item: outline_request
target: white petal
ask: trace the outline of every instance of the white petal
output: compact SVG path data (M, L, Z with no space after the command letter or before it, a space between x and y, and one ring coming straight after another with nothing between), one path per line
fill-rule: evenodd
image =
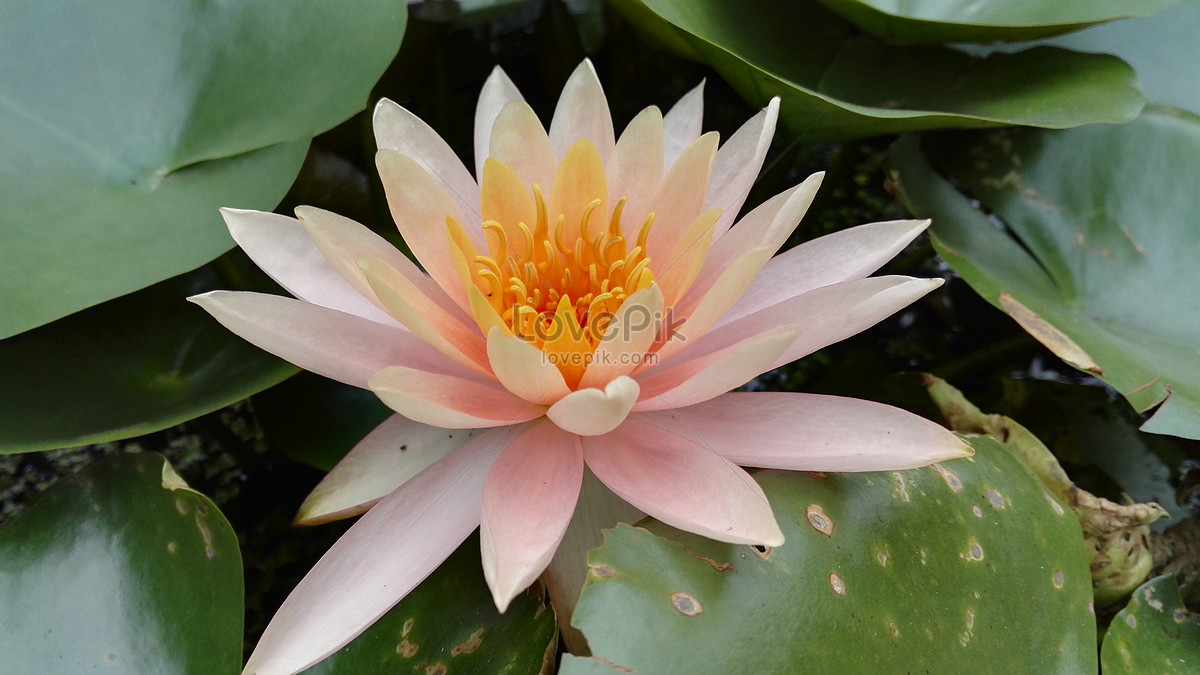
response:
M498 65L493 70L484 85L477 103L474 128L475 176L481 180L483 173L483 165L490 153L492 128L501 110L509 103L523 100L522 94Z
M794 247L769 261L738 303L718 324L722 325L771 305L820 287L867 277L902 250L928 226L929 220L902 220L867 224L833 233Z
M667 112L663 119L664 145L664 174L675 162L684 149L698 139L702 132L703 102L704 80L685 95Z
M758 175L773 137L779 109L779 97L774 97L766 108L746 123L722 146L715 159L712 180L712 187L705 208L719 208L724 211L714 228L713 240L719 240L733 223Z
M381 99L375 107L373 125L378 148L394 150L414 160L428 172L457 203L461 215L478 214L480 197L478 184L459 158L440 136L424 122L407 110L387 99ZM479 247L484 246L481 228L466 227L465 232L474 239Z
M383 324L396 326L395 320L375 305L351 284L347 283L314 243L301 223L296 219L277 214L227 208L222 208L221 213L233 238L257 265L289 293L304 301L356 315Z
M403 365L436 372L461 374L466 372L406 329L384 325L360 317L281 296L246 292L215 291L188 298L205 309L227 328L253 344L302 368L353 386L364 388L372 375L391 366Z
M285 675L306 669L351 641L405 596L443 562L478 525L483 482L494 461L515 434L506 430L493 430L480 435L400 487L370 510L331 548L296 587L269 624L243 671L260 675Z
M378 426L358 443L325 477L305 499L296 517L297 525L314 525L341 519L364 513L377 502L429 466L459 447L478 432L474 430L448 430L419 423L394 414Z
M636 415L640 418L703 445L739 465L802 471L876 471L909 469L972 454L969 446L945 428L926 419L892 406L857 399L813 394L775 392L731 393L688 407Z
M559 160L580 139L587 138L598 151L602 160L606 162L610 156L615 145L615 137L609 107L601 85L591 62L585 59L570 76L560 96L550 125L549 138Z
M605 434L617 427L626 417L636 401L640 391L639 384L627 376L620 376L608 384L603 390L591 388L578 390L566 396L550 407L546 414L553 422L566 431L584 436Z

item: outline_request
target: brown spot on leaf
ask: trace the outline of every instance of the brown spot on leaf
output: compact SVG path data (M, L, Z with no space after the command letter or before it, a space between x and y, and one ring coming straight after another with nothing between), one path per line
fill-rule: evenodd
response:
M996 490L992 488L985 489L985 496L992 507L998 510L1003 510L1005 506L1004 500L1001 494Z
M448 669L445 664L438 662L428 666L425 672L429 675L446 675Z
M405 658L412 658L419 651L419 645L411 642L405 637L396 647L396 653Z
M829 578L829 584L834 593L840 596L845 596L846 592L846 585L843 579L837 573L830 573Z
M940 475L952 492L960 492L963 488L963 484L960 478L955 474L944 467L939 463L935 463L929 467Z
M972 504L972 511L973 515L977 518L982 518L983 514L982 510L978 504Z
M984 553L981 545L977 541L972 541L969 546L967 557L971 560L976 561L980 561L984 559Z
M469 654L475 652L482 644L482 637L485 629L481 628L474 631L467 640L451 648L451 656L454 657L464 654Z
M1172 613L1172 617L1176 623L1182 623L1188 620L1189 616L1189 612L1183 608L1175 608Z
M888 626L889 632L893 637L897 637L899 634L898 628L894 622L890 622Z
M589 573L596 578L605 579L609 579L615 576L615 570L610 566L602 564L589 565Z
M1076 368L1098 375L1104 374L1101 368L1083 349L1064 333L1037 314L1023 305L1007 293L1003 292L998 296L1000 305L1022 328L1045 346L1057 356Z
M1062 570L1055 570L1053 574L1053 584L1055 587L1060 589L1064 587L1065 580Z
M710 558L702 556L698 556L698 559L708 564L714 571L721 572L734 570L732 563L720 563Z
M834 529L834 523L827 515L819 505L813 504L806 507L806 517L811 526L818 531L827 536L831 536Z
M695 616L702 613L703 609L699 601L693 596L684 592L676 592L671 595L671 603L679 612L687 616Z
M414 618L409 618L403 623L401 637L407 637L410 633L414 625Z

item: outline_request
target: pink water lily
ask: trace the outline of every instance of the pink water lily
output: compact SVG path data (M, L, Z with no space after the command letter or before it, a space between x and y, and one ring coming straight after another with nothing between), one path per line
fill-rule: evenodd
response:
M297 218L231 209L224 214L234 239L295 298L221 290L192 298L227 327L262 348L316 373L373 391L396 413L356 446L302 505L299 521L316 522L365 513L300 583L275 616L246 667L248 673L290 673L310 666L350 641L408 593L479 527L485 576L501 611L545 570L569 525L586 467L611 491L641 511L676 527L726 542L779 546L784 539L762 490L740 465L795 470L846 471L906 469L969 454L967 446L940 426L894 408L860 400L794 393L726 393L758 375L863 330L940 285L940 280L868 276L925 229L927 221L880 222L838 232L772 257L798 223L819 188L819 174L759 205L734 224L774 132L779 101L775 100L720 146L716 133L701 134L701 87L684 96L666 115L647 107L616 137L604 93L589 62L571 75L547 132L506 75L497 68L483 87L475 119L475 177L430 127L386 99L375 110L378 167L394 219L421 268L380 237L352 221L316 208L297 208Z

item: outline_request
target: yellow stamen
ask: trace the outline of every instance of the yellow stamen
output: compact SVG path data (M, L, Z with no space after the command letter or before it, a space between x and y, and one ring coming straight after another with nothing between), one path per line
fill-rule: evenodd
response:
M586 148L568 153L558 171L554 188L555 209L568 212L551 213L540 185L528 186L532 199L534 222L499 222L492 219L482 223L490 255L479 254L458 223L448 218L447 227L453 256L468 287L472 314L485 333L495 325L536 345L557 366L570 388L577 386L607 326L626 298L656 282L646 254L646 243L655 219L653 212L647 215L630 250L620 222L627 200L622 196L607 214L608 194L593 151ZM494 217L502 219L505 212L515 216L519 210L500 208L506 204L530 204L526 197L506 199L500 191L513 184L513 175L506 167L494 166L484 176L506 181L490 188ZM601 218L599 227L590 221ZM526 205L522 217L530 215Z

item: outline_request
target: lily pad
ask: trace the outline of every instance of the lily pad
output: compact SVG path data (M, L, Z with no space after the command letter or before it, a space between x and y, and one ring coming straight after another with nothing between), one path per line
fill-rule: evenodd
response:
M0 453L22 452L102 442L153 432L222 408L296 374L297 368L253 346L223 328L184 297L225 285L206 268L84 311L0 342L0 388L7 400L0 408Z
M920 129L1017 125L1062 128L1100 122L1124 122L1136 117L1144 102L1136 89L1133 69L1115 57L1041 47L1018 53L976 57L948 47L912 47L853 37L853 25L812 0L725 2L721 0L619 0L614 4L636 25L666 47L684 56L710 64L750 103L764 106L772 96L782 96L781 120L803 143L815 144Z
M594 658L564 660L562 674L601 672L594 661L611 663L614 672L794 672L812 667L821 672L964 672L985 664L993 672L1096 672L1095 621L1090 609L1091 581L1080 529L1074 515L1051 497L1015 458L989 437L971 438L976 456L912 471L828 475L766 471L756 474L789 541L772 550L719 543L647 520L641 527L622 525L605 533L605 545L589 555L589 577L571 622L585 634Z
M262 2L189 0L114 0L110 2L14 0L0 10L0 228L0 339L197 267L234 246L216 210L221 206L269 209L279 201L300 168L310 138L365 106L369 90L397 51L405 23L405 5L387 0Z
M521 675L544 672L544 664L553 662L557 632L554 612L532 594L519 595L502 615L497 611L482 575L478 537L473 535L425 581L351 643L315 666L305 671L307 675L372 672L428 674L435 673L486 673L498 675Z
M1200 87L1190 84L1200 82L1200 50L1196 49L1195 41L1200 22L1200 0L1189 0L1154 15L1096 26L1083 31L1053 38L1049 44L1079 51L1112 54L1123 59L1137 70L1140 90L1152 102L1173 105L1200 114Z
M1101 652L1102 672L1106 675L1153 673L1172 674L1194 673L1200 661L1200 617L1188 610L1181 599L1175 578L1169 574L1148 581L1135 591L1127 607L1115 616L1103 641Z
M1200 267L1195 264L1195 215L1200 208L1200 117L1173 108L1153 108L1130 124L1055 131L1008 129L975 134L950 134L924 140L927 162L916 138L904 138L893 147L893 158L904 199L914 213L933 218L932 239L940 255L985 299L1009 313L1021 326L1067 362L1109 383L1139 412L1157 408L1142 430L1200 440L1200 319L1194 291L1200 286ZM1003 230L932 168L929 161L963 186L1008 227Z
M984 42L1029 40L1068 32L1099 23L1130 17L1148 16L1181 0L1059 0L1052 2L1035 0L820 0L826 5L876 36L913 42Z
M186 487L163 457L155 454L118 455L50 489L31 509L0 531L0 647L6 672L237 673L241 668L243 584L237 537L219 510L206 497Z

